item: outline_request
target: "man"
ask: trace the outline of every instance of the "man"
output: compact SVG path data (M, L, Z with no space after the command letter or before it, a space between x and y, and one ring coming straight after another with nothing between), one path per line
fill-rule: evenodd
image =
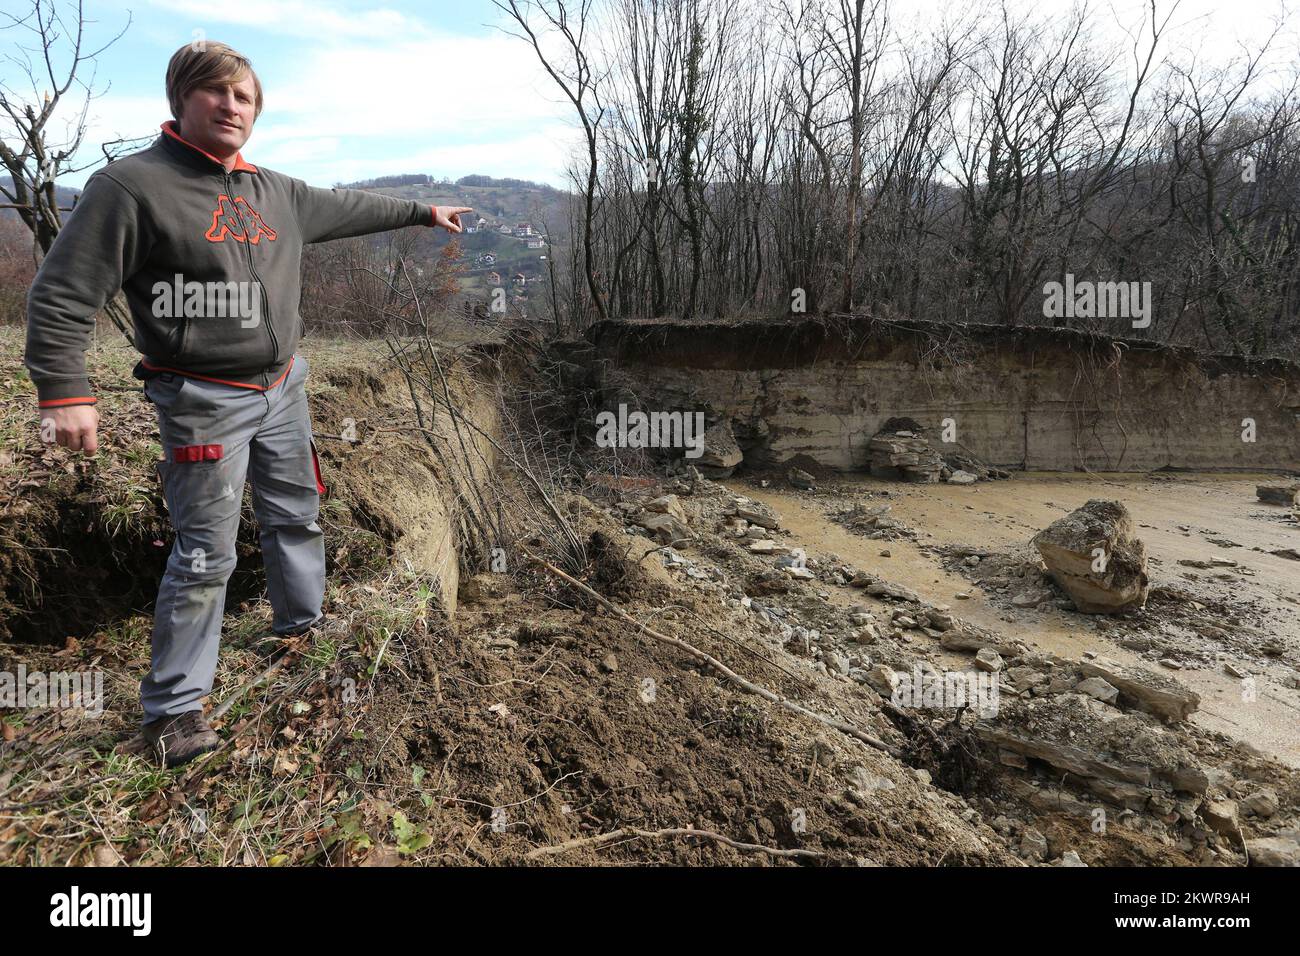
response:
M145 395L156 406L164 458L158 467L175 537L155 607L151 670L142 682L143 734L166 766L178 766L220 745L203 716L201 702L214 682L227 581L236 561L235 545L244 481L251 480L276 634L302 634L320 622L325 577L323 536L318 521L321 485L303 386L308 362L295 352L303 329L298 312L302 245L418 225L439 226L458 234L466 207L434 207L356 190L320 189L245 161L240 153L263 107L262 87L248 59L221 43L178 49L168 65L166 85L172 115L151 147L108 165L88 180L74 212L52 246L29 292L26 362L38 392L43 437L88 454L96 453L98 416L84 361L96 312L121 288L131 309Z

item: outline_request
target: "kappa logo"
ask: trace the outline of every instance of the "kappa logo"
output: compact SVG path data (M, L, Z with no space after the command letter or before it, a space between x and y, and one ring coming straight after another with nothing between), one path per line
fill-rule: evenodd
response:
M223 194L218 197L218 203L213 212L212 224L204 237L211 242L224 242L228 237L240 242L250 242L256 245L264 235L268 241L274 241L278 234L266 224L261 217L242 196L231 198ZM251 231L251 235L246 234L246 227Z

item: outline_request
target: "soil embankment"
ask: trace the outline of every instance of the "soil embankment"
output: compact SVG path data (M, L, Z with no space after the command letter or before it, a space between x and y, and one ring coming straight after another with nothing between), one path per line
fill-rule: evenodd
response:
M778 466L800 455L842 472L866 470L871 438L888 418L905 415L938 433L951 422L954 444L990 465L1030 471L1142 471L1156 469L1267 471L1300 469L1300 364L1215 356L1057 329L882 321L856 315L833 321L731 322L727 321L603 323L591 329L589 361L601 377L609 408L624 400L633 408L703 410L711 421L728 421L751 467Z

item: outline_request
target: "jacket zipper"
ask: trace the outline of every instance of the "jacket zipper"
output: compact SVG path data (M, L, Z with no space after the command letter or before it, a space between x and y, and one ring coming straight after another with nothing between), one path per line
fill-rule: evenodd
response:
M249 231L237 204L234 200L232 184L229 173L225 174L226 193L243 230L245 239L244 244L251 276L258 282L260 290L260 298L265 314L265 324L272 348L272 366L278 361L278 342L273 331L269 299L266 292L265 286L255 268L251 246Z

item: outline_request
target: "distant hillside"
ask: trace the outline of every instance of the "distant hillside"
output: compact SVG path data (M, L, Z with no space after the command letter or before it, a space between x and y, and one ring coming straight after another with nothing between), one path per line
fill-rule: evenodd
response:
M510 178L496 178L484 175L475 174L462 177L453 183L443 183L443 185L453 185L459 187L498 187L556 191L550 186L526 180ZM367 189L397 187L412 185L439 185L429 174L397 174L343 184L343 188L356 188Z
M569 194L546 185L515 179L501 179L480 175L466 176L455 182L438 182L425 175L402 174L348 184L349 188L367 188L385 194L440 206L451 205L471 207L475 212L462 218L468 231L456 238L463 249L471 283L475 275L482 279L492 270L507 278L519 272L531 279L545 274L546 248L529 248L526 239L502 231L502 226L514 232L522 224L529 224L535 236L545 234L552 245L563 244L567 230ZM480 258L489 254L496 260L489 264ZM484 227L478 228L479 218L485 219Z
M523 180L475 175L465 176L455 182L440 182L421 174L403 174L383 177L346 184L348 188L373 189L386 194L433 204L469 206L494 229L503 224L513 226L527 222L538 232L549 231L555 233L566 220L569 194L546 185Z
M432 178L426 174L401 174L380 177L343 184L339 184L342 188L357 189L371 189L397 187L411 185L425 185L433 182Z
M535 183L531 181L508 178L498 178L482 175L470 175L457 180L456 184L460 186L493 187L493 186L548 190L553 188L543 184Z
M58 186L56 185L55 190L57 202L60 207L71 207L75 198L80 195L81 189ZM7 175L0 179L0 185L12 195L13 191L13 179ZM0 209L0 216L17 219L19 215L18 210L8 209ZM0 197L0 202L8 202L7 198Z

